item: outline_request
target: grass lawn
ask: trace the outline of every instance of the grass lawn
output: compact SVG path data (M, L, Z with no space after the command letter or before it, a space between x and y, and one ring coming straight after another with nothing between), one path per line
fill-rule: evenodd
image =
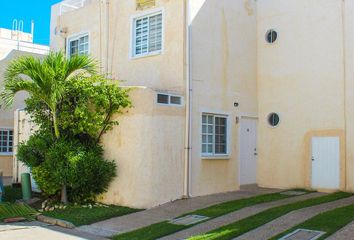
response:
M115 217L116 217L136 212L141 210L111 205L106 207L98 206L94 206L92 209L79 206L69 206L65 209L58 209L51 212L45 212L41 214L51 217L68 221L72 223L77 226L85 225ZM14 188L9 186L5 188L4 203L14 203L17 199L18 200L22 198L22 192L21 188ZM41 206L41 202L38 202L30 206L38 210ZM20 215L13 211L11 216ZM10 205L7 204L6 210L8 213ZM1 214L1 208L0 211Z
M258 204L279 200L291 197L280 193L272 193L248 198L231 201L215 205L202 209L182 215L182 216L195 214L209 217L214 218L236 211L246 207L252 206ZM186 226L182 225L178 225L172 224L167 221L162 222L158 223L133 231L114 236L113 239L116 240L154 240L161 237L172 234L179 231L192 227L193 225Z
M306 200L277 207L269 209L257 214L233 223L214 230L202 235L200 235L189 238L189 240L227 240L232 239L261 226L292 211L324 203L333 201L352 196L353 194L340 192L324 196Z
M111 218L120 216L125 215L136 212L141 210L126 207L122 207L113 205L110 205L106 207L98 207L94 206L92 209L86 208L79 206L69 206L65 209L58 209L51 212L44 212L43 215L71 222L76 226L88 225L93 223Z
M305 229L320 231L326 232L327 233L318 239L325 239L353 221L354 221L354 205L351 205L339 208L320 214L302 223L291 229L290 229L283 233L277 236L272 238L272 240L275 240L300 228Z

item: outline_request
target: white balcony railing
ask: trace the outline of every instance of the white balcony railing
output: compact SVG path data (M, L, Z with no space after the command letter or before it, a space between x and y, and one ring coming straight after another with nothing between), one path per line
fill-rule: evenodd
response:
M60 15L64 14L64 13L76 10L83 7L87 1L88 0L65 0L60 3Z
M39 54L46 55L48 54L50 50L48 46L41 45L28 42L19 41L8 39L4 39L0 38L0 50L10 53L12 50L16 50L30 53L34 53ZM4 56L0 56L0 60L2 60Z

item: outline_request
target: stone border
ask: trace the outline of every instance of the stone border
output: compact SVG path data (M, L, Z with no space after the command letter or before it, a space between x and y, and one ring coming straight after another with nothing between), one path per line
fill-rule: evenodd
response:
M64 228L73 229L75 228L75 225L70 222L63 220L50 217L48 217L44 215L38 215L37 218L38 221L53 225L56 225Z

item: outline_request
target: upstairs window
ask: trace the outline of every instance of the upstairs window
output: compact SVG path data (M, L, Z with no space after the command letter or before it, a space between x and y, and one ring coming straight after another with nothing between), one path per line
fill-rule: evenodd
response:
M161 52L162 48L162 35L163 31L162 24L163 16L161 12L137 18L134 19L134 25L133 48L133 56L135 57L148 55L153 54L157 54Z
M13 130L11 129L0 129L0 155L12 154L13 152Z
M88 55L89 53L89 38L88 34L84 35L81 35L77 37L74 37L69 39L68 48L69 57L75 56L78 55Z
M158 93L157 96L157 102L158 104L171 105L177 105L181 106L182 104L182 97L180 96L165 94Z
M227 143L227 116L208 114L203 114L202 117L202 156L211 156L226 155L228 154Z

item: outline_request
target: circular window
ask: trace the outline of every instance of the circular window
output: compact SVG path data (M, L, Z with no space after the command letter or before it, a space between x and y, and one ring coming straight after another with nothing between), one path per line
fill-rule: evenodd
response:
M273 127L275 127L279 125L280 119L279 115L276 113L271 113L270 115L269 113L268 119L268 123Z
M272 30L269 30L266 34L266 41L269 43L274 43L277 39L278 35L276 31L271 29Z

